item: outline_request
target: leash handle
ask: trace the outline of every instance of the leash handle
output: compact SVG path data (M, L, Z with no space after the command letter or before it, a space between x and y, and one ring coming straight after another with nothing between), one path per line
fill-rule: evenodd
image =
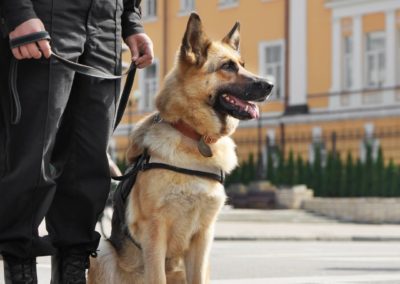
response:
M41 32L37 32L22 36L12 39L9 40L9 44L11 49L19 47L27 44L36 42L42 40L46 40L50 41L51 38L48 32L46 31L39 31Z
M130 92L132 88L136 71L136 65L132 62L128 70L120 75L116 75L104 72L96 68L71 61L52 51L52 55L50 55L68 68L80 74L97 78L113 80L122 78L123 76L127 76L123 91L121 95L114 124L114 131L121 120L129 98ZM20 120L22 112L17 87L17 76L18 60L12 57L9 76L11 97L13 106L11 106L11 124L17 124ZM51 37L47 31L40 31L12 39L10 39L9 44L11 49L24 45L42 40L46 40L50 41Z

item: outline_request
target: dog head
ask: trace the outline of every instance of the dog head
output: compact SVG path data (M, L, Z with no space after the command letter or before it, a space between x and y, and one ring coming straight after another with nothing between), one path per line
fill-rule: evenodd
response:
M240 36L240 26L237 22L229 33L220 41L211 41L203 30L200 18L197 14L191 13L180 49L178 53L175 66L166 78L164 85L156 100L156 104L161 116L168 121L173 122L181 120L195 128L200 135L222 136L231 134L237 126L239 120L259 118L259 110L255 102L261 102L267 99L273 87L271 83L246 70L239 52Z

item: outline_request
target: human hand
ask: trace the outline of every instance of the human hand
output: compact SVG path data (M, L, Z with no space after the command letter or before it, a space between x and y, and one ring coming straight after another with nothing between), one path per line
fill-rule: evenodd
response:
M41 40L35 43L31 43L17 47L12 49L12 52L15 58L19 60L24 59L28 59L33 58L37 59L41 58L42 54L48 59L51 55L51 50L49 42L46 40ZM44 31L45 29L43 24L41 20L37 18L35 18L26 21L17 26L13 31L9 33L9 38L12 39L22 36L37 32Z
M143 68L149 65L153 62L154 55L153 50L153 44L150 38L144 33L134 34L129 36L125 38L125 42L130 49L132 57L132 61L135 63L138 68Z

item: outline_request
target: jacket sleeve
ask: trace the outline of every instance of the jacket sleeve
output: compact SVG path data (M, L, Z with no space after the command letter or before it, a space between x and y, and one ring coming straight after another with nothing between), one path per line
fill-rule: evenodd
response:
M141 0L124 0L124 11L123 9L121 24L122 22L122 36L124 39L130 35L139 33L144 32L143 25L142 27L141 20L141 13L140 4Z
M0 7L2 15L4 20L3 24L9 32L13 31L17 26L26 21L33 18L38 18L34 10L33 5L31 0L0 0Z

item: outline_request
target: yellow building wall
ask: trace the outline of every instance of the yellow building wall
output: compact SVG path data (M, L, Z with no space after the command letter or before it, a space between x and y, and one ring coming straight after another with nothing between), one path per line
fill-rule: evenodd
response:
M341 28L342 36L344 37L353 35L352 34L352 26L353 22L351 17L345 17L341 19Z
M325 0L308 0L307 15L308 20L307 25L307 64L308 72L307 76L308 94L320 94L329 92L331 85L331 60L332 56L331 43L331 18L331 10L325 7ZM325 105L320 99L317 104ZM295 43L291 43L291 48L295 48ZM314 100L310 100L310 105L314 104Z
M362 17L363 25L363 32L366 33L378 31L384 31L385 29L385 14L383 13L373 13L371 14L366 15Z
M219 8L217 0L211 1L196 1L196 11L201 17L205 30L209 37L215 40L222 39L230 30L236 21L241 22L241 53L246 64L246 68L257 74L259 70L258 50L260 42L285 39L285 0L266 1L266 2L256 0L244 1L239 1L239 6L231 8ZM144 20L144 24L145 30L152 40L154 44L155 59L159 61L160 79L160 85L162 85L163 79L167 72L173 67L176 57L176 53L180 45L187 23L189 17L189 13L183 14L180 11L180 0L168 0L168 5L165 7L166 0L159 0L157 3L157 16L155 20L149 21ZM274 102L261 105L262 111L277 112L283 111L283 102ZM134 113L138 111L136 98L132 94L139 89L137 75L131 96L131 103L126 112ZM130 51L123 53L123 60L130 63ZM123 123L127 122L125 117Z
M281 0L266 2L255 0L245 1L240 1L238 7L223 9L219 9L217 0L211 1L196 1L196 10L202 20L206 32L212 39L217 40L222 39L230 30L236 21L240 21L241 44L240 48L242 56L246 64L246 68L252 72L257 74L259 71L259 52L258 50L260 42L278 40L284 39L285 35L284 25L285 15L285 1ZM188 16L179 16L179 0L171 0L168 9L168 60L168 70L172 67L174 63L176 51L178 49L186 27ZM272 103L260 105L263 112L280 112L284 109L282 102L270 102Z
M201 17L207 33L212 39L221 39L231 28L237 19L241 24L241 52L248 69L257 74L259 70L258 50L260 42L267 41L280 40L285 38L285 0L264 1L258 0L239 1L239 6L220 10L218 6L218 0L196 1L196 10ZM308 0L307 13L307 82L308 102L310 109L328 107L328 97L322 97L316 95L329 93L331 87L332 47L332 11L325 7L326 0ZM166 12L164 6L167 0L158 0L157 21L149 22L144 22L146 32L152 39L154 43L155 57L159 62L160 72L160 84L165 74L162 71L171 69L174 63L176 52L181 42L187 23L188 15L180 15L180 0L169 0ZM320 126L324 135L328 135L333 131L364 134L364 124L373 123L376 129L395 128L400 129L400 117L389 117L383 119L336 120L336 121L305 124L285 124L285 136L289 141L291 137L303 137L303 141L311 137L313 127ZM258 136L262 137L264 144L268 128L275 131L275 136L278 143L281 136L281 128L275 125L261 128L239 128L233 137L238 143L237 151L241 160L246 159L250 153L257 155L258 149ZM383 31L385 27L385 13L374 13L363 16L363 32ZM359 156L361 142L358 138L357 139L338 140L337 147L343 159L350 150L355 158ZM398 143L395 138L386 137L381 143L385 150L386 157L391 157L400 164L400 153L391 150ZM309 142L286 142L285 149L287 154L290 149L302 155L304 159L308 158ZM130 116L125 116L122 123L131 124L139 120L144 115L137 112L137 106L132 95L133 102L127 112ZM285 109L282 102L273 101L260 105L261 112L281 112ZM342 36L351 36L352 18L344 18L341 23L342 27ZM128 138L123 136L115 138L118 148L125 149L128 145ZM125 60L130 61L130 55L128 51L124 56ZM137 78L133 89L138 90ZM327 149L331 149L331 143L327 142ZM397 18L400 19L400 11L397 11ZM290 48L295 48L295 43L292 43ZM396 21L400 29L400 20Z

